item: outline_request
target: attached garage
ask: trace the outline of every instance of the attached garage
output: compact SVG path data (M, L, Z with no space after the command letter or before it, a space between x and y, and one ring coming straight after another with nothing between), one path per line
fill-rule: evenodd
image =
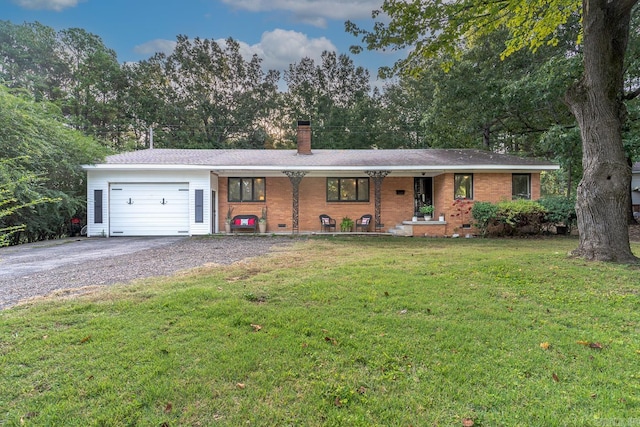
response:
M189 235L189 183L111 183L109 190L109 236L156 236Z

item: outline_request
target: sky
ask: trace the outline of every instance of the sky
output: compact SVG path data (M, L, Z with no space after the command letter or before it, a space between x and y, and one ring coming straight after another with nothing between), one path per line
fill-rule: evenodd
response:
M248 58L255 52L263 59L263 68L282 71L305 56L312 58L318 63L321 53L325 50L348 54L356 65L369 69L374 87L383 83L375 79L379 67L392 65L399 57L399 53L366 52L356 55L349 54L349 46L360 43L358 38L344 31L344 21L351 20L370 29L372 22L371 11L381 6L381 0L114 0L0 0L0 19L17 24L37 21L56 30L81 28L100 37L108 48L115 50L121 63L147 59L156 52L170 53L175 45L176 35L185 35L192 39L196 37L221 41L230 37L241 43L243 55Z

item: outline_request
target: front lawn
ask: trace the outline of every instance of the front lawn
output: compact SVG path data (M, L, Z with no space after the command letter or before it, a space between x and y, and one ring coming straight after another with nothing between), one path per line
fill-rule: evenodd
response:
M175 277L107 288L77 299L44 301L0 312L0 425L13 426L219 426L607 426L640 423L640 271L637 267L592 263L567 258L567 252L578 244L574 239L523 240L364 238L328 238L299 241L294 248L228 267L205 268Z

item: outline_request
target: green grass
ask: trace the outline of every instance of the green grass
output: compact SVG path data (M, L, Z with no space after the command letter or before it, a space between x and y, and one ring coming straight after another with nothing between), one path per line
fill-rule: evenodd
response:
M176 277L107 288L76 299L43 301L0 312L0 425L5 426L179 426L461 426L466 418L478 426L599 426L640 424L640 271L637 267L586 262L566 257L577 242L571 239L529 240L364 239L330 238L296 242L295 248L228 267L205 268Z

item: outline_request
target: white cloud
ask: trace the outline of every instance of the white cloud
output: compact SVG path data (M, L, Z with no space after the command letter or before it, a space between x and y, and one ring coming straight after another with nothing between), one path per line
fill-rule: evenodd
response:
M159 52L164 53L168 55L172 53L176 46L177 42L173 40L159 39L155 39L140 45L134 46L134 51L139 54L152 56L151 55Z
M64 9L74 7L80 2L85 0L12 0L19 6L27 9L38 10L48 10L61 11Z
M305 34L294 31L279 29L262 33L260 42L252 45L236 39L240 46L240 52L245 60L249 60L255 54L262 59L262 65L265 70L271 69L281 71L287 69L290 64L297 63L304 57L308 57L320 64L322 51L337 51L336 46L328 39L324 37L310 39ZM159 51L168 55L176 48L177 41L162 39L155 39L134 47L134 51L141 55L151 56ZM226 39L217 39L216 42L222 46L226 46Z
M263 33L259 43L252 45L239 41L241 48L241 53L246 60L250 59L253 54L256 54L263 59L263 68L268 69L283 70L287 69L290 64L299 62L304 57L308 57L313 59L318 64L321 59L321 55L323 51L337 51L336 47L330 40L325 37L310 39L304 34L298 32L280 29ZM215 40L220 44L224 45L224 40Z
M292 13L297 20L312 25L323 28L327 26L327 20L337 20L342 21L352 19L370 18L372 10L380 8L381 0L221 0L226 4L230 5L234 8L254 12L277 11L286 11Z

